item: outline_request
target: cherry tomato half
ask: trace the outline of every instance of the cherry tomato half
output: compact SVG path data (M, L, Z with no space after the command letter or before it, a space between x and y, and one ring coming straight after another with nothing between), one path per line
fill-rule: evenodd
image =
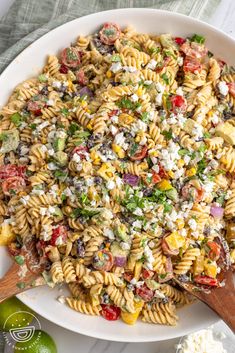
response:
M137 149L133 155L130 155L130 159L133 161L136 161L141 160L145 157L147 153L147 148L148 150L147 146L143 146L139 145L137 148Z
M221 246L217 243L213 241L209 241L206 243L207 247L211 250L209 250L209 254L208 255L211 260L218 260L220 256Z
M76 146L72 152L72 155L77 154L78 154L81 159L85 159L86 157L86 153L88 152L88 148L85 146L77 146L77 148Z
M143 268L142 273L142 278L145 279L151 279L154 275L154 271L153 271Z
M63 74L67 74L68 72L68 67L63 64L61 64L59 71L59 72Z
M142 287L136 288L136 294L142 298L145 302L148 302L153 298L154 294L153 290L149 289L144 283L144 285L140 286Z
M158 165L159 169L158 174L159 175L161 179L166 179L168 178L168 174L162 165L159 163Z
M180 50L184 52L185 55L191 57L191 58L195 58L199 59L203 57L207 54L208 50L205 47L205 46L195 42L185 42L180 46Z
M75 68L79 66L80 62L80 56L79 52L76 48L72 47L64 48L61 54L61 63L67 67L70 68Z
M2 190L5 195L9 196L13 194L15 194L23 190L26 186L25 179L22 177L17 176L13 176L6 179L2 182Z
M227 85L229 89L229 93L235 98L235 82L230 82L232 83L227 83Z
M120 308L113 305L103 304L101 304L102 310L101 309L101 314L106 320L110 321L114 321L119 319L121 313L121 309Z
M94 268L97 270L102 271L110 271L113 266L114 261L113 258L112 254L110 251L104 249L97 251L94 256L92 263Z
M41 114L41 111L46 105L45 97L41 96L43 95L38 95L37 97L33 97L32 99L28 101L27 105L27 109L35 115L37 116Z
M202 68L202 66L198 60L197 59L186 56L185 61L184 59L183 69L185 72L189 72L194 73L197 71L200 72Z
M25 177L26 166L19 166L12 164L6 164L8 165L4 165L0 166L0 180L4 180L11 177L17 176L21 177Z
M88 83L88 79L85 75L85 73L83 69L81 69L77 71L76 74L76 78L79 84L84 86L85 85L89 84Z
M219 281L217 279L209 277L210 276L205 276L199 275L194 277L194 281L199 284L205 285L218 287L219 285Z
M53 229L53 231L52 236L50 242L51 245L54 246L56 245L56 241L60 236L62 239L63 243L65 243L67 238L68 233L66 227L62 225L60 225Z
M185 39L181 37L175 37L174 39L176 44L180 46L185 43L186 39Z
M16 242L11 242L13 243L8 244L8 252L9 252L11 256L16 256L20 254L21 250Z
M117 24L111 23L105 23L99 33L100 37L100 40L105 44L109 45L113 45L115 42L120 36L121 31L119 26Z
M126 272L123 274L123 278L128 282L129 282L133 279L133 275L134 276L132 272Z
M187 103L185 98L179 95L174 95L170 97L170 101L172 106L171 109L172 112L175 113L181 112L185 112L185 111L187 107Z

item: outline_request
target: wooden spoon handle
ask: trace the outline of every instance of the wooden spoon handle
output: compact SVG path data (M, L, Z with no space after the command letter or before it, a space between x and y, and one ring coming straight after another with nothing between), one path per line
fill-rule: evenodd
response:
M33 283L38 276L34 274L29 271L27 271L26 276L22 278L20 274L21 272L21 267L16 263L14 263L2 279L0 279L0 302L1 302L10 297L14 295L22 292L30 288L32 288L33 284Z
M206 294L200 293L200 299L202 300L221 317L226 324L230 327L233 332L235 332L235 293L233 281L233 275L232 271L227 271L226 276L226 281L231 285L212 290L210 294Z

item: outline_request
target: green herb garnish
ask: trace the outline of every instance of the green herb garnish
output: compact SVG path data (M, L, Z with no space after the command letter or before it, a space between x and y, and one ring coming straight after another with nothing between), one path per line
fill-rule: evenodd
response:
M22 265L24 264L25 260L23 256L19 255L15 256L14 258L17 264Z
M60 113L61 113L66 116L70 113L69 112L68 109L64 108L63 107L60 111Z
M93 210L82 208L77 208L73 211L72 216L74 218L76 218L80 216L88 217L89 218L94 216L100 213L100 210Z
M205 41L205 37L202 36L197 34L194 34L191 38L190 40L193 42L196 42L200 44L204 44Z
M68 129L69 136L70 135L74 135L77 130L79 130L79 125L76 123L71 123Z
M57 170L54 172L55 179L56 178L62 181L65 181L68 175L68 172L67 171Z
M46 75L42 74L41 73L38 77L39 82L44 83L42 82L47 82L48 79Z
M0 136L0 141L7 141L8 137L9 137L7 133L1 133Z
M111 61L114 62L120 62L121 60L120 56L116 54L114 54L113 56L112 54Z
M25 282L19 282L15 285L19 288L22 289L24 289L26 286Z
M29 127L33 130L35 130L37 127L37 125L33 123L34 124L30 124Z
M166 84L169 85L169 79L166 73L165 73L161 75L161 77Z
M18 127L20 124L22 120L22 116L18 113L15 113L11 115L11 120L14 124L14 125Z
M164 130L162 133L164 137L168 140L172 139L173 138L172 129L171 129L168 131Z

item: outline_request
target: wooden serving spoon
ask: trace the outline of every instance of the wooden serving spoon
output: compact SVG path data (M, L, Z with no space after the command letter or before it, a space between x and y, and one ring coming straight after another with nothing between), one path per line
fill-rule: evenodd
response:
M218 315L230 328L235 333L235 295L234 280L234 276L232 270L227 270L222 273L222 277L225 282L225 286L211 289L210 293L206 293L202 291L198 290L198 288L191 284L186 282L186 283L180 281L176 278L174 278L175 282L181 287L193 296L202 301L218 314Z
M45 270L46 263L40 259L36 250L34 241L28 241L22 248L20 254L18 254L18 257L22 257L23 262L22 266L15 261L2 279L0 279L0 302L15 295L38 286L46 284L41 274Z

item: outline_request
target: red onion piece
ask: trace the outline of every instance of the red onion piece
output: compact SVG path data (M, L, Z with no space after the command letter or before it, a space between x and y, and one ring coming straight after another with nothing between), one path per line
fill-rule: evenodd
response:
M124 256L115 256L114 259L114 265L120 267L124 267L126 263L127 258Z
M93 97L93 93L89 88L85 86L85 87L82 88L79 92L80 96L82 96L86 95L92 98Z
M219 206L212 205L210 210L210 214L215 218L222 218L224 213L224 208L223 208Z
M137 186L139 182L139 177L135 175L131 174L127 173L129 174L124 174L123 177L124 182L132 186Z

